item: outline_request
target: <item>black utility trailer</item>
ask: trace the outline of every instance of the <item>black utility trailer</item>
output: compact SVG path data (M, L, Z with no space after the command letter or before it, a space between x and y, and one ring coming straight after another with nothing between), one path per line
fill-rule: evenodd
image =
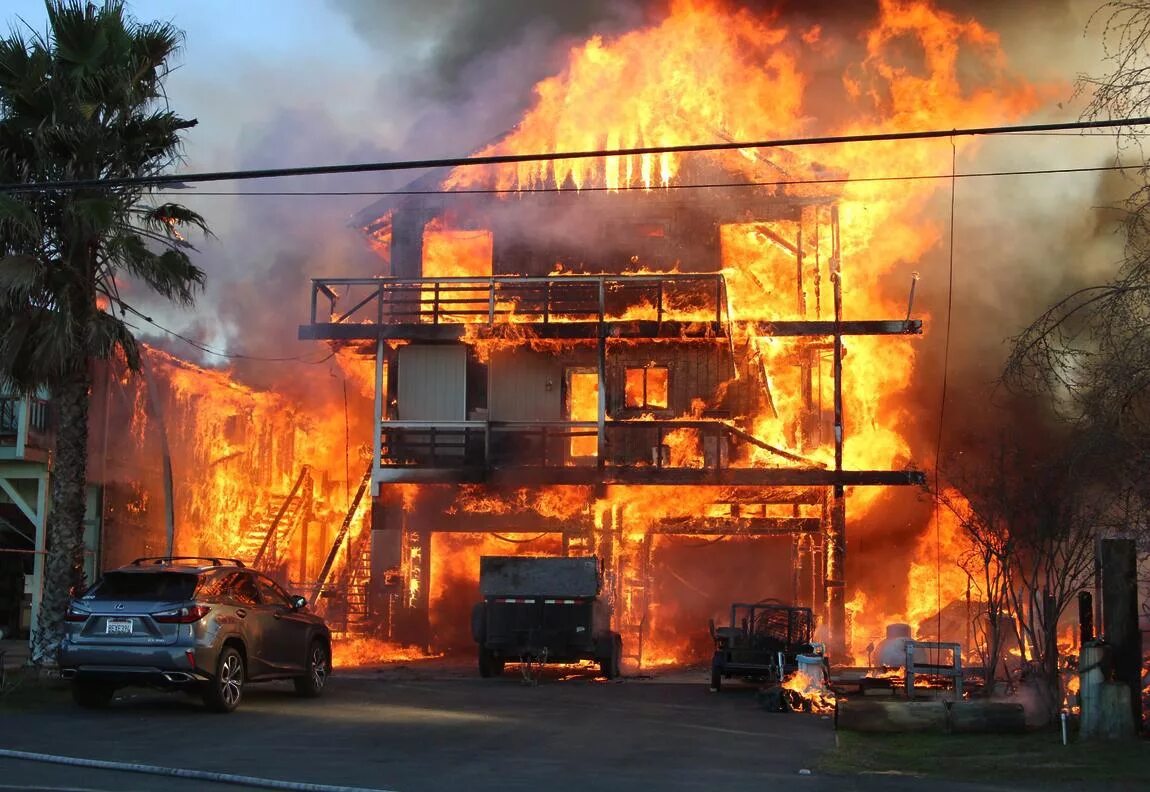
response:
M481 557L480 562L480 588L483 599L472 611L472 633L477 645L480 676L489 677L502 673L505 662L542 663L568 663L586 660L598 662L602 675L612 679L619 675L622 644L620 634L610 631L610 609L599 598L601 580L599 563L595 557Z
M736 603L731 606L729 626L716 628L713 619L709 626L715 645L711 671L711 691L719 691L723 678L735 677L764 682L781 682L799 669L798 655L823 655L822 646L813 642L815 619L811 608L792 606L778 600L765 600L755 603Z

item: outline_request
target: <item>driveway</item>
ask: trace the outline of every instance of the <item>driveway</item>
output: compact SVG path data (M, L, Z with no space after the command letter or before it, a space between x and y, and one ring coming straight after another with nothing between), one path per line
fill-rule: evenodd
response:
M450 666L413 664L407 667L337 675L321 700L298 700L287 684L249 688L239 711L230 715L210 714L191 698L145 692L120 698L107 711L81 711L62 698L32 710L0 712L0 745L8 749L316 783L417 792L424 790L723 790L742 789L865 790L921 787L921 781L870 778L852 779L800 774L835 742L831 721L817 715L771 714L758 707L752 690L733 688L709 694L704 673L697 672L650 680L594 681L589 675L551 672L536 686L525 685L513 669L500 679L483 680ZM233 786L0 759L0 789L46 787L127 791L141 789L237 789Z

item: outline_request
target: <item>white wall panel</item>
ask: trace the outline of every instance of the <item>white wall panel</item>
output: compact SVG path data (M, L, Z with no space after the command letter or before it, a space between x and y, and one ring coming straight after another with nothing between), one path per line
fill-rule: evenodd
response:
M399 420L420 421L460 421L466 419L466 348L460 345L407 345L398 349L397 391Z

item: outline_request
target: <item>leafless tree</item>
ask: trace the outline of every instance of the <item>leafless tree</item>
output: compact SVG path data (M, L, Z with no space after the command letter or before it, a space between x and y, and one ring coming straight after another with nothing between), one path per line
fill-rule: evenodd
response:
M1150 172L1142 147L1142 127L1122 129L1117 155L1142 165L1129 197L1120 208L1125 223L1126 255L1114 280L1076 290L1049 308L1017 337L1005 372L1008 385L1049 393L1066 417L1076 420L1085 417L1129 438L1150 437L1150 405L1146 397L1150 376ZM1080 75L1077 90L1088 99L1084 119L1119 119L1150 115L1150 0L1113 0L1104 4L1092 18L1092 28L1101 28L1109 72L1098 76Z
M1046 396L1059 413L1082 436L1089 437L1095 447L1109 450L1109 480L1095 484L1094 495L1104 506L1097 515L1097 531L1136 538L1145 552L1150 552L1150 537L1144 516L1150 505L1150 486L1144 472L1150 468L1150 168L1144 148L1145 127L1123 128L1115 155L1125 163L1138 165L1129 197L1119 208L1124 219L1125 252L1114 280L1074 291L1043 313L1015 339L1003 380L1014 390ZM1078 93L1087 100L1084 119L1118 119L1150 116L1150 0L1113 0L1102 5L1092 18L1090 30L1102 33L1107 70L1101 75L1080 75Z
M996 679L1005 653L1007 619L1009 615L1009 561L1014 550L1009 528L1014 500L1008 494L1007 458L1006 446L1002 445L989 457L969 466L960 457L952 462L946 472L949 486L937 494L941 504L956 516L971 547L957 562L968 577L972 602L977 602L977 614L972 614L973 648L985 670L988 684Z
M1008 645L1016 645L1052 715L1060 702L1058 630L1060 620L1081 589L1089 585L1092 576L1095 539L1106 518L1115 516L1111 486L1120 463L1099 436L1033 413L1024 420L1003 412L1001 425L979 435L964 437L962 453L955 453L942 470L949 487L939 494L940 502L957 517L972 547L961 563L980 602L975 624L976 650L982 658L990 680L1006 668L1003 661Z

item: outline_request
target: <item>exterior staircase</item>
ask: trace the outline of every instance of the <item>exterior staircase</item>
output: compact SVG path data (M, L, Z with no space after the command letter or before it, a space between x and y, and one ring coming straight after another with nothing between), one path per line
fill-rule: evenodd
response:
M364 530L353 540L351 536L351 528L360 509L371 480L372 467L369 465L329 550L316 580L310 583L309 602L319 603L322 597L324 601L324 614L333 632L342 633L366 630L368 617L367 587L371 577L370 560L370 531ZM344 566L335 580L330 580L340 553L346 547Z
M353 548L350 570L342 576L346 581L341 588L345 592L346 608L346 618L342 632L351 635L362 635L370 631L370 618L367 589L371 579L371 562L370 531L363 531L361 536Z
M310 516L312 508L312 481L310 467L304 466L293 487L287 495L275 495L269 501L267 510L244 535L237 550L237 557L250 567L262 570L273 570L283 561L291 546L291 541L296 531Z
M620 552L620 590L617 598L618 628L623 644L623 660L633 664L636 669L642 669L644 642L646 636L651 564L651 536L645 533L640 541L631 543Z

